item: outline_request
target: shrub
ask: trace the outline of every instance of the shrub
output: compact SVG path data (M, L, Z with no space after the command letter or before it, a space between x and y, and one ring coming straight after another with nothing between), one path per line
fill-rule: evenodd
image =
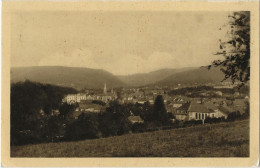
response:
M66 128L65 137L66 140L75 140L90 139L97 138L101 136L101 134L99 130L98 115L94 114L86 114L82 113L77 120L68 124Z
M132 132L135 133L145 132L146 130L146 125L143 123L134 123L131 128Z
M100 125L99 124L99 129L102 133L102 135L107 136L112 136L121 135L127 133L131 130L131 124L128 118L130 114L130 111L125 106L120 104L116 101L112 102L110 102L110 106L107 108L105 112L100 115L99 121Z
M190 121L185 121L183 125L185 127L187 127L197 125L202 124L202 120L188 120Z
M106 105L106 103L100 100L93 100L92 103L95 104L101 105L104 106Z
M241 116L241 115L239 111L235 111L237 112L233 112L228 115L227 120L228 121L234 121L242 117Z
M211 123L209 124L213 123L217 123L225 121L225 118L223 117L217 118L213 117L215 118L207 117L204 121L204 123Z

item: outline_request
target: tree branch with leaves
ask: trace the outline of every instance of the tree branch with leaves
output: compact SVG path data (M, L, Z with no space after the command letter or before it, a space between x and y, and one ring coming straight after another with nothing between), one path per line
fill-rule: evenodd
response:
M241 12L234 12L229 16L229 21L228 23L229 29L226 34L228 40L223 41L219 38L220 46L220 51L214 55L221 55L225 58L213 61L212 64L208 66L208 70L212 67L221 67L221 71L225 74L223 81L230 78L233 83L238 82L242 85L246 84L250 79L250 12L246 11ZM222 27L218 30L222 31Z

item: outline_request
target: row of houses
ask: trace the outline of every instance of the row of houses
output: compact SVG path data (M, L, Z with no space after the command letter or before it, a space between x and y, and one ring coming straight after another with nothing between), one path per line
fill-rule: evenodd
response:
M246 108L246 104L244 103L239 103L238 105L226 106L227 105L221 106L217 106L210 102L204 103L204 104L193 102L189 102L182 104L182 105L174 110L173 113L175 116L177 120L185 121L188 120L204 120L208 117L213 118L217 118L224 117L226 120L228 116L231 112L239 111L242 115L245 112Z
M65 102L69 104L79 103L83 101L88 101L99 100L104 102L108 102L117 99L117 95L116 92L114 92L112 88L109 93L107 90L106 83L104 85L103 93L99 93L93 94L85 93L69 94L64 97L62 101L65 103Z
M69 104L78 103L83 102L81 101L86 101L99 100L104 102L108 102L116 99L117 97L117 95L115 94L108 94L110 93L104 94L100 94L88 95L84 93L80 93L76 94L70 94L66 95L63 99L63 102L65 102Z

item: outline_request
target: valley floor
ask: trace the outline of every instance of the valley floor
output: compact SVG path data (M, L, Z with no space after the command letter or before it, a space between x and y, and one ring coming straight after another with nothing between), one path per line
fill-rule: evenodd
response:
M214 124L203 125L186 128L167 130L135 134L131 134L120 136L73 142L66 142L42 144L19 146L11 146L11 157L249 157L249 120L242 120L242 121Z

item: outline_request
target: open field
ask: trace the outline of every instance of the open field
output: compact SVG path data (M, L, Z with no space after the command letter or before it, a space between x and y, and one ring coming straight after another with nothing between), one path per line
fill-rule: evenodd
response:
M11 147L11 156L14 157L249 157L249 121L244 119L243 121L239 121L227 123L223 123L192 127L179 129L165 130L136 134L130 134L121 136L104 138L92 140L88 140L73 142L52 143L44 144L17 146Z

